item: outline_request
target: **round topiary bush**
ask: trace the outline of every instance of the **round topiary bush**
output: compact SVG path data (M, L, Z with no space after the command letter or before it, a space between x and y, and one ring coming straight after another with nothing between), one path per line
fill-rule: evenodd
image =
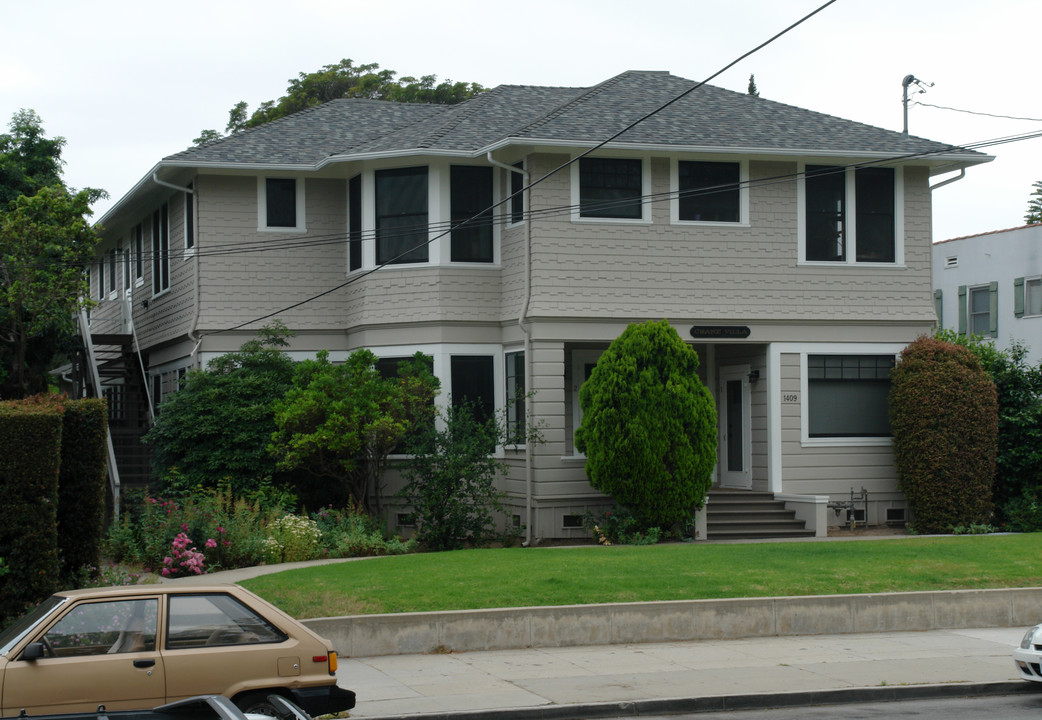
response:
M914 528L921 533L949 533L954 528L986 523L991 519L992 503L991 487L996 463L998 406L995 387L976 356L966 348L932 338L921 337L906 348L891 375L892 384L889 399L889 416L899 483L912 511Z
M591 484L629 510L643 528L666 528L689 521L704 503L716 457L716 409L710 394L697 375L699 360L697 354L666 321L630 325L604 352L578 395L584 418L576 433L576 446L586 454L586 472Z

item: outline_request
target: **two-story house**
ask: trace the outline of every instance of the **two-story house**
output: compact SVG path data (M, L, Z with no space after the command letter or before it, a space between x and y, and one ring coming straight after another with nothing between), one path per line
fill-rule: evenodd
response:
M902 347L935 325L931 271L931 176L990 160L986 155L709 86L661 72L627 72L589 88L501 86L456 106L409 105L358 99L343 99L162 159L100 220L105 238L92 279L101 306L92 313L92 334L130 316L153 403L176 390L179 375L239 346L270 318L279 317L294 333L290 356L304 357L326 348L335 361L364 346L383 359L428 354L447 398L469 398L516 421L525 417L542 425L545 444L499 449L512 471L503 486L513 522L534 539L581 536L581 515L609 504L588 482L572 436L582 417L577 392L601 353L629 323L667 318L700 354L700 376L716 397L719 415L718 488L767 491L798 509L822 535L826 502L868 491L867 521L903 520L905 503L897 487L886 413L889 371Z
M1042 359L1042 224L1021 227L941 241L932 245L935 304L939 326L966 335L977 335L993 340L998 348L1008 348L1013 341L1018 341L1028 349L1027 362L1037 365Z

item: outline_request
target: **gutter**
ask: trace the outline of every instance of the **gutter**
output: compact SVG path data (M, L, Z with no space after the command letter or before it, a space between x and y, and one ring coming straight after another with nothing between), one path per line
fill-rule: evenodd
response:
M526 394L530 392L532 387L532 341L530 329L526 325L531 296L531 217L525 219L524 254L525 263L523 300L518 319L518 325L524 335L525 365L525 382ZM526 437L525 448L525 476L526 516L525 520L526 536L523 546L528 547L532 544L533 476L532 444ZM495 160L489 150L485 156L489 163L513 173L519 173L522 177L525 204L530 207L530 197L529 172ZM525 422L527 426L527 416Z
M944 186L961 180L966 176L966 172L965 168L961 168L958 175L947 179L927 188L931 191L935 190Z

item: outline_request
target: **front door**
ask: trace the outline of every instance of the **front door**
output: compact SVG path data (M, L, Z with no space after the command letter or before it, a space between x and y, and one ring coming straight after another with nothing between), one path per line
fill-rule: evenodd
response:
M727 366L721 368L719 374L719 389L717 398L719 430L720 434L718 447L720 475L720 485L727 488L742 489L751 489L752 483L751 466L752 462L750 433L751 411L748 375L750 371L749 366Z

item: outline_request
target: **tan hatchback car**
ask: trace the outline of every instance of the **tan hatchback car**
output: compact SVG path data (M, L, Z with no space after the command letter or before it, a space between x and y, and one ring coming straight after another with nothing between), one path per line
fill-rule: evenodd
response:
M100 704L110 711L144 709L198 695L219 694L231 698L243 711L273 714L266 697L274 693L290 699L314 716L353 708L356 694L336 686L336 654L329 643L272 605L239 586L183 586L173 584L76 590L57 593L0 633L0 717L17 716L23 709L31 715L94 711Z

